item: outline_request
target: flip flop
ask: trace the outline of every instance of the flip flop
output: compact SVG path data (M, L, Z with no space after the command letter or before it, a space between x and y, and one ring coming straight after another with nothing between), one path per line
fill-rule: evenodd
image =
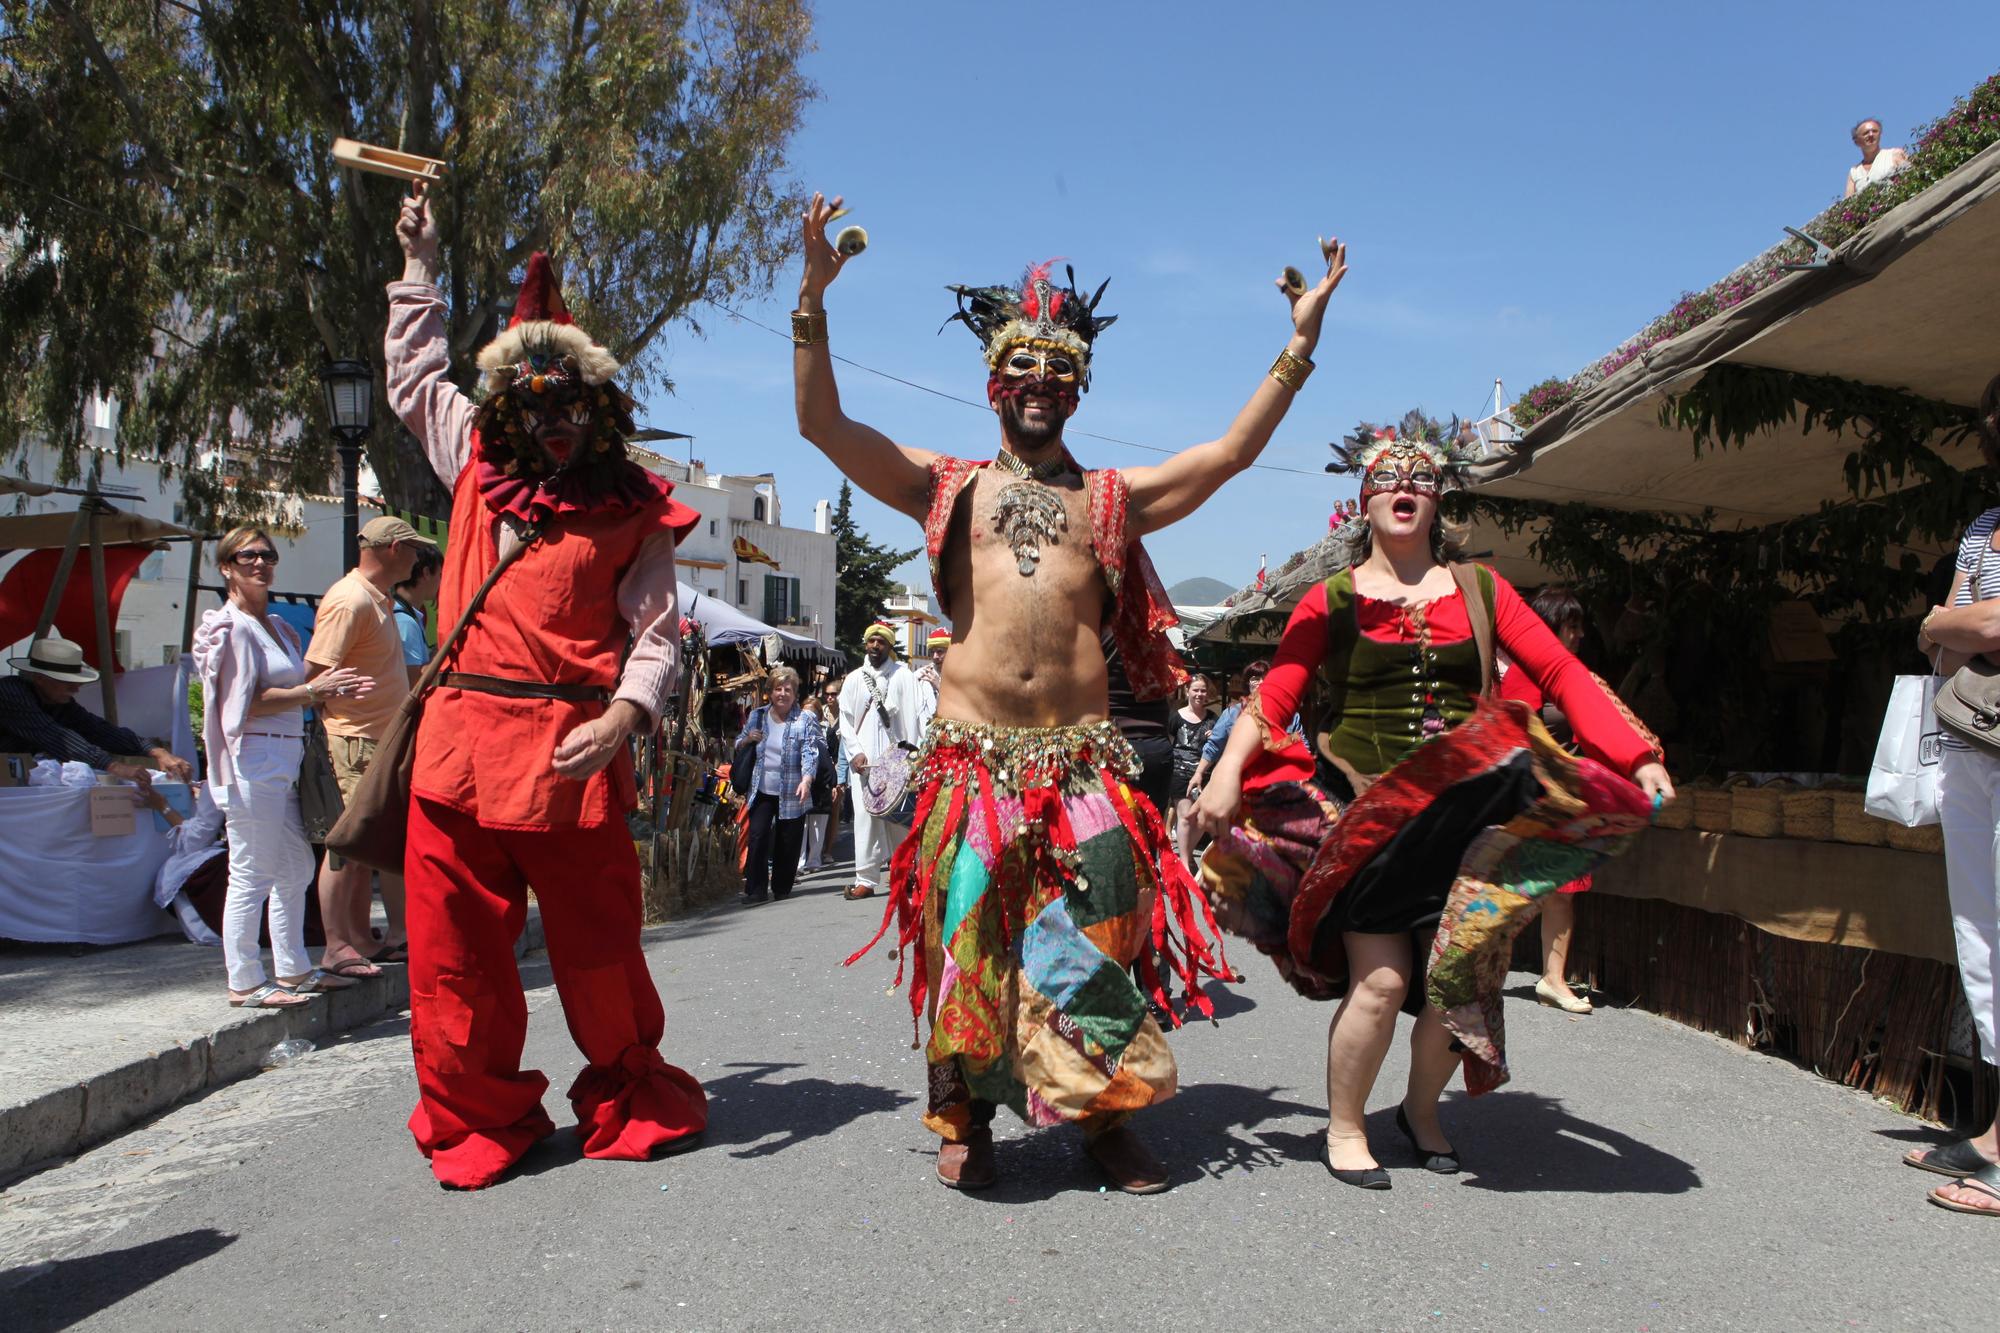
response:
M315 968L307 976L296 982L279 983L296 995L323 994L331 991L351 988L360 984L356 979L339 976L320 968Z
M1929 1191L1927 1197L1933 1204L1954 1212L2000 1218L2000 1207L1969 1205L1944 1197L1941 1190L1948 1188L1968 1189L2000 1202L2000 1164L1989 1164L1980 1171L1956 1181L1953 1186L1943 1186Z
M409 957L408 943L386 946L368 957L367 961L376 964L407 964Z
M273 1008L271 1009L302 1007L310 1002L308 997L298 995L290 989L275 982L267 981L246 995L240 998L233 996L229 999L230 1007L253 1009Z
M1973 1175L1992 1164L1967 1140L1959 1140L1922 1150L1913 1150L1901 1159L1905 1165L1955 1178L1964 1178Z
M856 901L872 897L876 891L871 887L860 885L855 885L844 892L843 897L850 901Z
M383 971L369 959L358 956L333 962L322 962L320 969L334 976L351 980L367 979L381 976Z

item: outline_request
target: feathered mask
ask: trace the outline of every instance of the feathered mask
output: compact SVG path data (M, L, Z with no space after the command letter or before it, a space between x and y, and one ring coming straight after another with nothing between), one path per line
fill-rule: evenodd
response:
M1019 287L950 285L947 289L956 294L960 309L945 322L963 322L981 341L989 370L998 371L1009 351L1025 346L1044 353L1066 355L1073 360L1079 390L1088 389L1090 355L1096 336L1118 317L1094 314L1108 283L1108 278L1087 301L1077 292L1073 269L1065 267L1067 286L1057 287L1050 278L1053 260L1028 268Z
M1344 442L1329 444L1336 458L1325 467L1328 472L1358 474L1362 496L1403 489L1434 495L1465 488L1478 458L1463 442L1470 429L1455 417L1442 429L1434 422L1423 421L1413 429L1378 428L1364 421Z

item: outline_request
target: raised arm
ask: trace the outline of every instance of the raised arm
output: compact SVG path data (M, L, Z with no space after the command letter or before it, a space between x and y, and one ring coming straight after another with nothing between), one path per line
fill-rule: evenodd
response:
M875 429L847 417L842 410L829 347L824 292L850 257L837 253L826 236L826 225L843 201L837 196L830 202L817 192L802 219L803 267L798 308L794 316L794 367L796 413L800 435L822 451L842 473L876 499L922 522L929 500L931 452L899 445Z
M437 288L439 233L421 182L413 182L412 193L402 204L396 233L406 258L403 280L389 284L390 316L385 338L386 386L390 406L422 445L436 475L450 487L470 460L474 404L446 377L449 365L443 300Z
M1185 449L1158 465L1123 469L1131 487L1129 528L1137 535L1152 532L1187 516L1227 481L1250 466L1262 452L1312 368L1311 357L1319 338L1326 304L1347 271L1346 247L1336 237L1324 244L1327 272L1316 286L1295 296L1281 278L1276 284L1291 302L1294 331L1281 356L1221 438Z

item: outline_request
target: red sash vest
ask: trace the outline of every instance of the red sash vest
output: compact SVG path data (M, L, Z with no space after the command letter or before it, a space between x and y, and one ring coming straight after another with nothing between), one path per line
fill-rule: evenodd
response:
M1189 678L1165 631L1178 623L1165 590L1140 540L1127 535L1130 483L1115 469L1080 471L1087 486L1092 548L1114 600L1108 626L1119 648L1135 698L1142 701L1167 697ZM925 525L926 547L935 594L945 616L952 616L941 574L943 549L959 495L978 470L992 465L991 460L963 460L939 455L931 463L931 492Z
M663 530L682 532L692 523L692 511L672 500L664 482L657 497L628 512L570 512L500 575L446 669L538 683L616 687L631 628L619 611L617 588L648 536ZM415 747L413 790L472 816L483 826L497 828L585 828L622 820L637 804L630 750L622 749L611 765L581 782L557 776L551 765L555 746L574 727L605 712L605 703L506 697L440 686L426 703ZM448 631L499 557L492 512L480 493L477 465L464 468L454 487L451 527L438 603L440 624Z

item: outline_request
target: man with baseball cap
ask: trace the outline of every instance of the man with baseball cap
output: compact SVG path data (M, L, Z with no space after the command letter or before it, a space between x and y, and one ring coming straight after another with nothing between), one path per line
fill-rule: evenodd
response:
M402 518L382 514L360 528L358 565L333 584L320 602L305 660L308 678L344 666L376 681L375 689L363 695L331 695L320 704L334 773L344 799L349 801L409 690L403 643L395 619L394 588L408 579L421 551L438 547ZM356 978L380 975L379 963L407 960L402 877L383 872L379 880L389 927L386 939L378 946L371 931L370 869L329 856L320 871L319 890L326 946L320 967L336 975Z
M82 762L115 776L149 787L147 766L118 756L149 756L157 769L182 782L192 777L190 762L172 754L162 742L145 740L127 728L114 726L75 701L82 687L98 679L98 671L85 664L81 646L52 634L33 642L26 657L9 657L9 663L19 674L0 680L0 752L31 752L63 761Z
M911 748L921 739L927 717L922 692L911 671L896 660L894 629L879 621L863 632L864 663L843 682L838 709L840 733L848 754L853 805L855 880L844 896L851 900L872 897L896 842L906 830L883 814L871 813L867 790L870 767Z

